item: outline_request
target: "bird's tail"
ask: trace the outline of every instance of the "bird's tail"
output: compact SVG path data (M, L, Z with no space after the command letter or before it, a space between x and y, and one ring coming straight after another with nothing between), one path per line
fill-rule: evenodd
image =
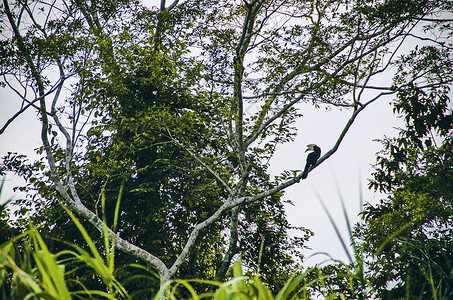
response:
M310 167L310 164L306 164L305 168L302 175L302 179L306 179L308 175L308 171Z

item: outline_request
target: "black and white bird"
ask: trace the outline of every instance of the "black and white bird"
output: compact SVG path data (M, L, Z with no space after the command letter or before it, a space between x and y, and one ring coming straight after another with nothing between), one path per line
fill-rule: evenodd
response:
M315 144L311 144L307 145L307 150L304 152L311 151L308 155L307 158L305 168L302 175L302 179L306 179L309 171L312 166L316 163L319 158L321 154L321 149Z

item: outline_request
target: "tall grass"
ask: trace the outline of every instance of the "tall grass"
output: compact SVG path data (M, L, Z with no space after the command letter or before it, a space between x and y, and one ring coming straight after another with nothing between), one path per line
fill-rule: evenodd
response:
M130 297L122 285L114 276L114 257L113 244L105 238L105 255L101 254L81 223L64 205L63 207L82 235L89 250L89 252L72 243L65 243L71 250L64 250L54 254L50 252L37 228L30 223L28 230L6 242L0 245L0 287L2 299L51 299L62 300L76 298L84 299L89 298L125 299ZM81 290L69 291L68 286L68 273L66 269L67 264L89 266L101 280L106 290L88 290L80 281L74 280ZM121 197L120 193L117 203ZM2 187L0 186L0 196ZM117 214L119 204L117 204ZM105 204L103 200L103 208Z
M324 275L326 270L329 274L325 279L331 281L331 285L326 284L327 291L335 290L338 286L342 279L347 279L348 283L342 287L343 292L337 296L343 299L344 296L348 295L347 299L376 299L377 295L375 287L373 285L373 274L366 270L368 264L364 261L376 259L387 245L395 239L415 222L416 219L402 226L397 230L391 234L381 243L371 258L369 253L366 258L363 250L354 238L352 226L346 208L345 203L338 185L336 185L337 193L342 209L343 216L346 224L346 228L349 238L348 240L341 235L341 231L321 197L316 191L315 193L324 210L349 261L349 263L342 262L332 257L328 253L322 252L318 252L313 255L323 254L329 257L328 261L332 262L334 267L326 267L322 273ZM440 284L436 284L433 279L433 275L430 268L424 274L426 281L426 286L430 291L432 297L428 299L441 300L453 299L453 292L442 286L442 281ZM359 184L359 196L360 206L362 209L364 202L361 187ZM412 300L408 292L406 297L401 299ZM326 293L322 295L327 298L333 293ZM329 270L336 269L335 272L329 272Z
M269 288L259 279L259 275L245 276L242 269L241 261L238 260L233 263L233 278L223 283L216 282L205 280L173 280L166 283L155 296L154 300L165 298L174 300L177 299L184 299L180 296L182 291L190 293L190 297L195 300L202 299L227 300L227 299L236 300L275 300L298 299L311 299L311 286L322 281L327 277L322 275L314 279L310 279L309 272L302 273L291 277L274 297ZM201 283L216 286L216 290L212 292L197 294L196 290L192 287L191 283ZM327 295L326 299L333 299L340 294L332 293L331 295Z
M33 225L25 232L0 246L0 283L4 299L53 299L62 300L77 297L84 299L94 296L101 296L108 299L115 299L128 298L128 294L120 283L116 280L112 269L96 248L92 239L87 236L84 228L77 222L77 226L81 230L91 251L86 251L74 244L69 244L74 250L64 250L54 254L50 252L38 231ZM106 289L105 291L95 290L88 290L80 283L80 290L74 291L69 291L65 267L69 263L80 263L92 268L101 279Z

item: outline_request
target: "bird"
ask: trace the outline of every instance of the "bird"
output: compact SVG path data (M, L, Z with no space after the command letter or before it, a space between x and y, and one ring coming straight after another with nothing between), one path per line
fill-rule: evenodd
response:
M309 151L313 151L312 152L308 154L306 162L305 168L302 175L302 179L306 179L307 178L308 172L313 165L315 165L321 154L321 150L320 147L315 144L309 144L308 146L307 144L307 149L305 152Z

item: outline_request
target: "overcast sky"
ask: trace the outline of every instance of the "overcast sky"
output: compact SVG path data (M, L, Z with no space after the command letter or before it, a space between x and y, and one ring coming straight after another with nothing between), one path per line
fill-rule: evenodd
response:
M340 199L340 193L344 201L350 223L353 224L359 221L360 203L360 186L362 191L362 201L375 203L383 196L369 191L367 187L372 170L371 165L375 163L375 154L382 149L381 144L373 140L389 136L394 136L397 132L395 127L401 125L401 120L394 116L389 102L391 98L387 97L373 104L361 113L348 133L336 153L310 173L307 179L287 189L284 198L292 200L294 205L286 205L288 218L292 225L306 227L314 232L315 236L309 241L308 246L313 250L305 250L304 254L308 256L318 252L326 252L334 258L348 263L347 257L327 216L320 203L319 198L323 201L342 233L344 239L348 241L349 237ZM299 134L294 143L284 145L279 148L271 166L272 173L276 174L289 169L303 169L306 157L305 150L307 144L315 143L321 147L323 154L332 148L337 138L350 116L352 111L335 109L328 111L308 107L301 110L304 115L298 122ZM309 265L326 260L326 256L318 255L305 262Z

